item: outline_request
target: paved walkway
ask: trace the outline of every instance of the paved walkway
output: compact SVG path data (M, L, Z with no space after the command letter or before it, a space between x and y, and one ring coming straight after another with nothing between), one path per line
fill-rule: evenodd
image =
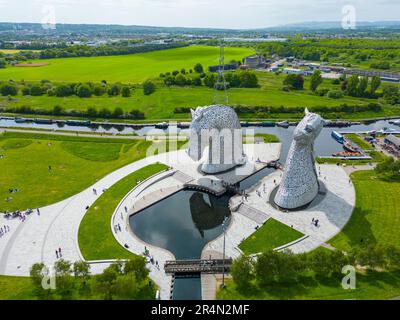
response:
M283 212L277 209L269 203L271 193L279 184L282 178L281 172L277 171L263 179L259 184L259 188L253 189L244 205L257 209L282 223L299 231L308 237L287 247L295 253L311 251L324 243L336 235L343 228L350 218L355 204L355 191L348 175L344 169L335 165L319 165L320 179L324 184L327 191L326 195L318 201L306 209L298 211ZM240 196L237 196L230 201L234 204L243 200ZM312 224L312 218L320 220L318 228Z

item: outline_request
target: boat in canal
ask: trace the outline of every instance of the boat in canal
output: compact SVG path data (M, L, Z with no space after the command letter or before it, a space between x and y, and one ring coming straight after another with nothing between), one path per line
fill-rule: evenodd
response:
M276 126L284 128L289 128L290 124L288 121L284 121L276 123Z
M262 122L261 125L263 127L275 127L276 123L275 125L275 122Z
M345 139L343 135L336 131L332 131L331 135L335 140L341 144L344 144L345 143Z

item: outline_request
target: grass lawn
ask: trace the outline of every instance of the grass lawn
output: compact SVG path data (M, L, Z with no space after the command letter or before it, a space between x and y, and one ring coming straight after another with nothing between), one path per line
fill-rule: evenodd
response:
M170 72L184 68L188 70L193 68L196 63L201 63L205 69L211 65L217 65L219 62L219 47L203 46L190 46L187 47L142 53L127 55L92 57L64 58L32 61L32 62L47 63L48 65L37 67L9 67L0 70L0 80L7 80L11 79L18 80L35 81L45 79L54 81L78 82L83 81L100 81L105 80L109 82L115 82L140 83L151 77L156 77L161 73ZM225 57L226 61L239 60L254 53L252 49L242 48L227 47L225 50Z
M4 276L0 276L0 300L32 300L36 299L33 291L34 289L31 279L28 277L20 277Z
M34 96L22 96L21 92L18 96L9 98L0 96L0 106L9 108L14 107L30 106L32 109L51 110L57 105L62 107L66 110L87 110L90 106L98 109L107 108L113 111L117 106L127 112L136 109L144 112L147 121L152 121L172 119L190 119L190 113L174 113L175 108L185 108L190 107L194 108L200 105L208 105L213 102L214 90L207 87L166 87L158 82L156 92L150 95L144 95L141 89L135 89L131 97L125 98L120 96L114 97L105 96L86 98L80 98L76 96L64 97ZM364 105L377 100L363 98L345 97L338 99L332 99L314 94L309 89L287 92L282 91L284 76L265 72L256 72L259 78L260 88L235 88L229 89L229 103L233 105L287 107L310 107L323 106L334 107L345 103L349 105ZM349 119L365 119L379 117L399 115L399 108L395 106L384 106L382 111L378 113L374 112L340 113L328 112L320 114L326 118L332 118L343 117ZM298 119L303 117L304 113L291 113L259 114L250 112L239 114L240 118L253 119L257 121L268 118L279 119ZM337 87L326 80L321 86L331 90ZM308 78L304 88L308 88ZM69 58L69 60L80 59L80 58ZM116 58L114 57L98 57L102 58ZM94 58L81 58L84 59L96 59ZM0 80L2 71L0 69ZM123 81L123 78L117 80ZM153 76L157 77L158 73ZM36 70L41 68L33 68Z
M137 171L124 178L107 190L91 207L86 214L80 225L78 237L79 244L82 254L86 260L117 259L129 259L133 254L126 250L115 240L110 225L112 215L117 206L122 199L136 184L136 180L143 180L169 167L163 164L152 164Z
M370 150L374 148L366 141L359 136L360 135L354 134L346 134L345 137L349 139L356 144L362 149L365 150Z
M246 254L250 254L259 253L268 250L273 249L301 238L303 234L289 227L274 219L270 218L268 221L249 237L242 242L238 247Z
M217 293L217 299L222 300L286 300L290 299L295 300L333 300L356 299L364 300L375 299L388 299L400 296L400 271L394 272L369 272L365 274L357 273L356 280L356 290L344 290L341 286L342 275L338 278L320 279L316 279L312 277L306 277L288 285L280 284L265 289L261 289L255 286L251 286L245 293L239 291L231 279L226 281L226 288L220 289Z
M340 250L348 250L352 247L361 243L361 239L365 243L400 246L400 211L399 204L400 182L391 182L382 180L377 178L374 171L360 171L352 174L352 178L356 191L356 206L349 222L339 234L329 243Z
M0 161L0 203L1 211L41 207L67 198L83 190L116 169L145 157L147 149L152 143L141 140L113 139L86 138L37 134L7 132L0 137L0 153L4 156ZM17 193L10 193L8 189L18 189ZM13 199L8 202L4 201L8 197Z

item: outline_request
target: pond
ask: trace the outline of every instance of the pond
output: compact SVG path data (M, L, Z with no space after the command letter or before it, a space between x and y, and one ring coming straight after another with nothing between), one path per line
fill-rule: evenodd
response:
M223 233L222 224L226 216L229 222L231 214L228 205L230 196L226 195L218 197L202 192L185 190L176 193L169 197L157 203L130 217L129 221L131 229L139 238L148 243L168 250L174 254L176 259L199 259L205 245ZM187 278L177 278L174 287L174 299L201 299L200 279L197 274L195 277ZM154 257L156 261L158 257Z

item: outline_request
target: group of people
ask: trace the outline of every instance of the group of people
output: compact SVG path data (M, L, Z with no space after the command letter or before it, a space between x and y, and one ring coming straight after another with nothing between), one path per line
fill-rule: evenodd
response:
M62 258L62 251L60 247L59 248L55 250L56 258L58 259Z
M157 269L160 270L160 267L158 261L154 259L154 258L150 253L147 247L145 246L144 252L143 254L147 259L147 261L156 266Z
M5 225L1 227L0 228L0 238L4 236L2 235L4 235L10 231L10 226L6 225Z
M122 230L120 224L119 223L116 225L114 225L114 230L116 234L119 230L120 233Z
M319 220L318 219L312 218L312 224L317 227L319 226Z

